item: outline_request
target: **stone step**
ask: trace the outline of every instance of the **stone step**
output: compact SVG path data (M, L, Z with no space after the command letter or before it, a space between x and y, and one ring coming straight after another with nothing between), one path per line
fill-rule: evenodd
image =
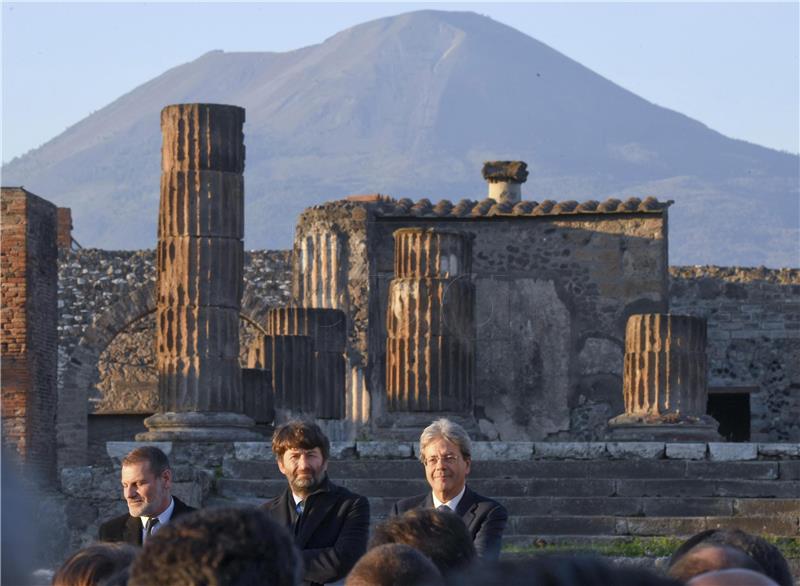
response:
M770 480L798 480L797 475L790 465L794 462L762 461L727 462L664 460L582 460L564 461L531 460L527 461L476 461L472 463L470 478L529 478L678 479L684 478L701 479ZM358 460L329 460L329 472L332 478L357 478L412 479L425 477L422 464L413 459L375 460L362 459ZM240 460L230 457L223 460L223 476L229 478L252 479L282 478L276 462L263 460Z
M680 497L687 498L710 497L769 497L785 499L795 499L800 497L800 482L796 481L673 479L621 479L617 480L600 478L580 482L570 478L490 479L477 477L470 479L470 486L478 492L498 499L529 496L586 497ZM359 494L370 497L402 498L425 492L429 488L425 479L348 478L334 477L336 482ZM217 489L222 496L249 496L268 497L279 493L285 486L285 478L256 479L245 479L222 478L217 480Z

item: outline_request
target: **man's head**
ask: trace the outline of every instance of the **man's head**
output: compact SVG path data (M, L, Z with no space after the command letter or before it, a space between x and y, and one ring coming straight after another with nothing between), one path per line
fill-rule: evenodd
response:
M293 420L278 427L273 434L272 443L272 450L275 455L280 471L287 479L293 493L301 497L305 497L316 490L325 479L330 448L330 442L318 425L312 422L300 420Z
M302 561L288 532L270 519L267 513L257 509L206 509L184 515L167 524L147 541L141 553L132 565L128 586L249 586L255 584L267 586L297 586L302 576Z
M778 548L760 537L737 529L713 529L701 532L687 539L673 554L668 563L668 568L675 566L684 557L700 545L714 545L729 546L740 550L749 556L763 569L763 573L781 586L793 586L794 583L788 563Z
M443 502L447 502L459 494L464 487L471 465L471 441L465 430L459 425L447 419L443 418L435 421L424 429L420 437L420 459L425 467L426 477L436 497Z
M110 578L130 565L138 553L138 548L126 543L98 543L83 548L68 558L56 572L51 583L55 586L88 586L100 583Z
M476 558L476 551L470 534L462 519L452 512L444 512L433 509L413 509L400 516L392 517L375 527L370 543L370 549L389 543L400 543L408 545L420 551L433 561L443 575L464 568Z
M417 549L404 544L394 543L379 546L372 549L360 559L348 575L345 582L345 586L439 586L444 584L441 574L433 562Z
M738 568L708 572L697 576L686 583L687 586L779 586L776 582L762 573L751 570Z
M134 517L150 517L159 515L169 507L171 497L172 475L167 456L158 448L151 446L144 446L132 450L122 461L121 480L123 491L123 495L127 503L130 515Z
M741 568L763 573L763 569L748 555L740 549L726 545L705 544L701 543L689 551L668 568L668 575L681 581L685 582L701 574L713 571L734 568Z

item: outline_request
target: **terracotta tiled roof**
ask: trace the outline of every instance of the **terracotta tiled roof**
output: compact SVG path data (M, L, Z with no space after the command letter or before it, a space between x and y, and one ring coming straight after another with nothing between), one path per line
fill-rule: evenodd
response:
M591 200L580 203L572 200L559 202L545 200L541 202L531 201L522 201L515 204L497 202L491 199L476 201L464 199L455 204L447 200L442 200L435 204L426 198L415 202L407 198L398 200L382 200L375 210L376 214L383 217L404 216L427 217L447 217L456 218L506 216L540 216L625 213L660 213L667 209L674 201L659 202L655 197L649 197L643 200L636 198L630 198L624 201L616 199L608 199L602 202Z

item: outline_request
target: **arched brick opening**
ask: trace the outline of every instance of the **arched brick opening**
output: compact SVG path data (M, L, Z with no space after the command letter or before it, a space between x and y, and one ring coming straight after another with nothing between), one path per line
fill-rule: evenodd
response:
M156 311L156 283L151 281L130 292L128 296L114 304L98 315L79 341L72 353L63 372L58 401L58 413L56 426L59 470L65 467L87 465L88 461L88 399L92 390L99 380L98 364L102 353L116 337L133 323ZM257 293L252 286L246 284L239 317L265 334L263 325L266 314L270 307Z

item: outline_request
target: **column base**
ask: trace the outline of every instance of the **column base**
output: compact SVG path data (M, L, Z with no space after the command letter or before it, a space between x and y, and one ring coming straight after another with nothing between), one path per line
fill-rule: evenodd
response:
M607 430L606 439L612 441L661 441L670 442L723 441L718 432L719 423L709 415L697 416L676 416L672 414L662 416L622 414L609 420Z
M225 412L167 412L156 414L145 419L144 423L148 431L136 435L136 440L149 442L160 441L195 441L199 442L258 441L264 441L264 436L254 431L255 422L249 417L239 413Z

